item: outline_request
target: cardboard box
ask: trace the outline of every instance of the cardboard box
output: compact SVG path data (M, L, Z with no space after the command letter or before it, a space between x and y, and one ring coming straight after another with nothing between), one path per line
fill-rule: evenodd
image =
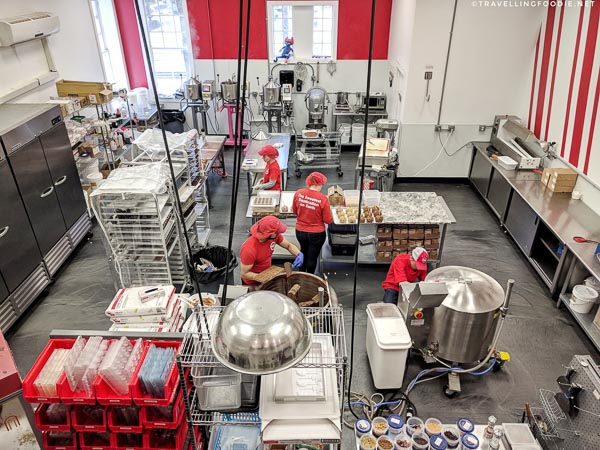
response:
M377 244L377 250L380 251L391 251L393 248L393 243L390 239L389 241L378 241Z
M409 239L420 239L424 238L424 227L421 225L410 225L409 228L408 233Z
M67 80L58 80L56 84L58 95L61 97L86 97L91 104L104 104L113 99L112 83L100 82L91 82Z
M342 188L338 185L334 186L330 186L328 189L328 198L331 206L344 206L344 192Z
M546 167L543 171L541 181L543 184L547 186L549 180L552 174L553 169L547 168Z
M379 262L391 262L393 258L393 256L392 252L388 251L384 252L385 251L378 251L376 254L376 261Z
M575 186L575 183L568 183L570 182L564 183L557 183L552 181L548 181L547 189L555 193L569 193L573 191Z

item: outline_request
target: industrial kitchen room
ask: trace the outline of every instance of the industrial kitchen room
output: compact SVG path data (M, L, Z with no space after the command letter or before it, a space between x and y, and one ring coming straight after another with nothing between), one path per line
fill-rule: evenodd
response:
M0 407L0 450L600 450L600 120L600 2L585 0L26 0L0 2Z

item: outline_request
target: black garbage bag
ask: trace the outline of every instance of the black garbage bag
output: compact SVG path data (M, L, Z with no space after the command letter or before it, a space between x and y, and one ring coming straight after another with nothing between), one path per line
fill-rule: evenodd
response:
M227 267L227 248L220 246L209 246L201 249L192 256L193 263L195 268L197 264L202 264L202 259L210 261L214 266L214 270L209 272L201 271L196 271L196 277L198 282L204 284L211 283L224 276L227 271L231 273L238 265L237 257L235 255L231 250L229 264Z

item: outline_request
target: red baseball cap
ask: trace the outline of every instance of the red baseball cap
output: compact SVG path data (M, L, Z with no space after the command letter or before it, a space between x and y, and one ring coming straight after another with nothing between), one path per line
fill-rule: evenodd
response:
M277 158L279 155L278 149L271 145L266 145L257 153L261 156L267 156L271 158Z
M418 270L427 270L428 252L424 248L420 247L416 247L412 252L412 257L415 262L416 266Z
M326 184L327 182L327 177L321 173L319 172L312 172L307 176L306 180L306 184L308 187L313 186L322 186Z
M252 236L256 237L258 239L265 239L275 233L280 234L284 233L287 228L279 219L273 216L266 216L253 225L250 230Z

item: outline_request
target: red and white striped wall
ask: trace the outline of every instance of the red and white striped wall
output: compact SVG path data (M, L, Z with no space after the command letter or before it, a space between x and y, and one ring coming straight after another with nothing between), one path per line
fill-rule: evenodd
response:
M540 139L557 142L557 149L563 159L600 184L600 132L597 125L598 107L600 91L600 1L595 1L591 7L557 6L548 8L545 19L542 24L536 46L534 68L532 80L528 126Z

